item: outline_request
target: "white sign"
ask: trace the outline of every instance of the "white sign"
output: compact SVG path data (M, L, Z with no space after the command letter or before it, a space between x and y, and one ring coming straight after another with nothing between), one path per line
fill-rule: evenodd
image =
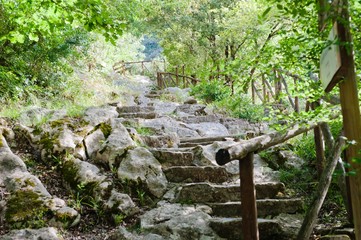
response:
M338 41L337 43L338 38L337 23L335 23L329 34L328 40L333 43L322 51L320 63L320 77L322 84L323 88L326 92L331 91L333 87L337 84L340 79L337 75L338 70L340 69L342 64L341 61L340 47Z

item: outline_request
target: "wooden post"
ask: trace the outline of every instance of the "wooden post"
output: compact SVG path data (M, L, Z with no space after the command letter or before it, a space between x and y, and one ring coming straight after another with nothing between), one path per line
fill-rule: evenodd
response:
M316 166L318 174L319 179L320 177L323 172L325 164L325 149L324 144L322 131L320 126L318 126L314 128L314 137L316 152L316 162L317 160ZM315 110L321 104L318 102L312 102L311 105L312 110Z
M178 74L179 70L177 65L176 70L176 74L175 72L176 78L176 86L179 86L179 75Z
M353 161L354 158L360 157L361 141L361 121L358 96L353 49L352 38L350 29L349 0L336 0L332 1L331 11L325 12L328 1L322 0L318 0L319 8L319 28L321 32L327 25L326 19L337 20L336 23L339 46L340 66L338 69L329 69L335 71L330 83L326 83L326 90L330 91L334 85L339 82L340 94L340 99L343 118L344 136L350 141L355 141L355 144L349 146L345 151L345 161L349 163L351 167L349 170L355 171L357 175L347 177L348 187L349 202L352 210L348 218L353 219L353 223L355 227L355 240L361 240L361 164Z
M359 152L361 148L361 121L358 97L357 84L356 80L355 67L352 44L352 39L350 29L350 19L348 10L349 6L348 0L343 0L342 13L342 22L338 21L338 31L341 44L340 49L342 65L346 66L344 74L344 80L340 82L339 86L340 90L340 96L343 119L345 136L349 141L353 140L357 143L348 147L345 152L346 152L345 156L346 160L351 166L352 170L356 171L356 175L348 177L349 187L349 192L351 199L351 205L353 218L355 229L355 234L356 240L361 240L361 164L354 163L352 158L360 157Z
M182 71L183 81L183 87L186 87L185 81L186 83L185 74L185 66L183 63L182 67Z
M258 240L259 236L257 218L256 195L255 187L254 178L253 174L254 170L253 162L254 154L253 152L247 154L247 156L239 161L240 176L241 184L240 183L241 191L241 205L242 225L242 229L243 239L248 240Z

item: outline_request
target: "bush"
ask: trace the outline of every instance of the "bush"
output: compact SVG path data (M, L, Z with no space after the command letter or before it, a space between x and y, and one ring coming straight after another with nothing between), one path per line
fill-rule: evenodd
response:
M316 149L314 139L314 135L312 134L306 134L308 135L303 135L302 137L295 140L294 145L294 152L301 158L310 163L316 161Z
M198 98L203 100L204 102L209 103L216 101L221 101L230 97L231 93L231 92L230 88L225 85L224 81L218 80L213 80L209 81L203 81L192 88L190 94L193 95Z
M233 117L244 119L245 119L252 122L258 122L262 120L264 116L264 109L262 105L253 104L252 101L249 96L248 96L244 94L236 94L238 95L234 96L224 99L217 105L221 108L223 108Z

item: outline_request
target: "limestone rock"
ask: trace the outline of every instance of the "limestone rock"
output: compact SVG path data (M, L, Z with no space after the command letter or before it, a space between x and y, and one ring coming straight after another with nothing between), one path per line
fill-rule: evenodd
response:
M90 163L74 158L69 158L63 165L63 175L65 180L69 183L71 187L75 189L79 185L84 187L87 192L92 193L95 187L99 186L100 184L106 180L106 177L100 173L100 169L96 166Z
M136 206L132 200L129 195L117 192L114 190L111 191L111 195L110 197L105 205L105 207L113 211L114 212L119 212L124 214L127 216L131 216L139 212L139 210Z
M168 115L173 114L176 109L178 105L179 107L179 103L170 102L156 101L155 101L153 105L155 109L154 111L158 114L161 115Z
M167 180L162 170L161 164L158 161L147 149L140 147L129 151L128 151L127 155L121 162L117 174L119 179L124 180L132 180L136 182L141 181L147 187L151 194L158 198L162 196L166 190L167 186Z
M88 158L94 158L96 153L99 151L102 144L106 139L101 129L97 129L88 135L84 138L84 142L86 151L86 154Z
M132 139L129 134L126 128L122 124L122 120L117 118L110 120L108 127L109 127L109 135L101 146L100 150L97 153L95 157L95 161L108 165L110 169L117 166L118 164L117 160L127 151L136 147L136 143ZM103 132L104 134L104 129Z
M57 240L62 240L64 239L56 229L52 227L51 227L46 228L34 229L29 229L13 230L9 233L3 236L0 236L0 240L4 240L25 239L36 239Z
M209 122L201 122L203 123L187 124L186 127L188 128L196 131L199 135L203 137L220 136L225 136L229 135L229 133L226 127L223 125L219 123Z
M38 178L28 172L24 163L21 159L11 152L4 138L0 134L2 146L0 148L0 186L4 186L9 195L5 202L4 206L1 212L1 219L6 221L9 223L23 223L29 221L37 221L38 216L41 216L50 210L55 217L54 221L61 219L61 227L67 227L73 225L80 220L79 219L80 215L73 209L67 208L67 216L65 219L63 215L58 215L60 209L65 210L66 205L65 202L57 198L52 197Z
M175 113L180 117L184 117L192 115L193 116L206 115L205 111L204 111L206 107L205 105L197 104L182 104L176 108Z
M177 147L180 142L180 140L177 134L173 132L169 133L167 133L159 135L151 136L141 136L142 142L148 146L154 148L172 148Z
M159 207L149 211L140 217L141 228L145 230L162 236L168 239L190 239L194 240L199 239L221 239L209 226L209 222L211 218L205 211L210 210L207 208L200 208L192 206L183 206L179 204L172 204L162 203Z
M200 136L195 130L187 128L187 127L184 123L179 122L172 118L167 116L164 116L164 117L142 121L140 124L143 126L152 128L160 130L164 132L164 133L168 133L172 132L177 133L180 138L193 137L198 137Z
M84 114L84 120L90 123L90 124L94 126L99 124L99 123L108 121L110 119L118 117L118 112L116 111L116 107L110 106L103 106L99 107L91 107L87 109L86 110Z
M111 234L107 239L110 240L166 240L166 239L159 235L151 233L146 234L145 236L134 233L129 232L125 227L121 226L114 232L112 233Z
M64 110L51 110L39 107L34 107L22 113L21 114L19 118L19 122L24 125L28 126L35 125L45 120L52 121L60 119L65 117L66 115L66 111Z

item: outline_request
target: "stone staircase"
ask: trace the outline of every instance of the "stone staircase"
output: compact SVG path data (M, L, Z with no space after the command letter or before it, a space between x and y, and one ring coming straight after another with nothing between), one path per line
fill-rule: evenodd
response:
M189 165L190 162L189 155L187 161L174 161L175 165L172 165L174 159L187 155L179 152L174 152L175 155L173 159L170 150L166 154L158 153L158 158L165 166L163 170L169 182L176 184L178 189L173 202L191 205L198 204L207 204L212 210L210 225L213 230L221 237L227 239L242 239L241 227L240 186L234 183L232 174L228 173L224 167L216 166L199 166ZM272 218L280 214L294 214L302 211L303 201L298 198L284 198L285 186L280 182L267 182L263 183L256 183L256 191L260 239L291 239L295 237L285 231L282 227L282 223ZM188 165L183 165L184 163L188 163Z
M229 119L223 119L218 116L192 114L191 109L199 109L200 107L183 104L175 110L187 111L188 116L174 117L181 125L194 124L224 124L231 134L218 136L214 135L208 136L190 136L181 137L176 147L170 147L150 148L151 152L162 165L163 171L169 182L169 192L164 199L167 203L193 206L200 205L205 205L211 208L209 226L223 239L242 239L241 227L240 192L239 175L229 172L224 166L218 166L214 163L199 163L195 149L200 146L205 146L230 139L247 138L257 133L250 131L239 132L239 122L245 120ZM260 239L270 240L275 239L295 239L295 231L291 232L285 227L285 223L276 218L281 214L291 215L302 212L303 203L300 198L286 198L284 183L278 182L257 182L256 191ZM118 108L118 112L125 118L137 118L150 119L159 116L155 108L149 102L147 106L126 107ZM146 95L152 96L153 100L162 94L153 92ZM137 123L141 125L143 120L138 119ZM166 129L162 126L161 130Z

